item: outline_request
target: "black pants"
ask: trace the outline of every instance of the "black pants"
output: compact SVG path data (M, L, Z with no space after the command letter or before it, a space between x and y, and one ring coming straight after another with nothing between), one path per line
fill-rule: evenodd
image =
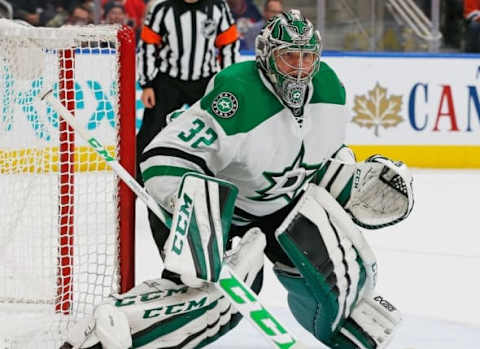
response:
M184 104L191 105L201 98L204 93L210 78L205 78L195 81L184 81L170 77L166 74L159 73L153 81L153 86L156 104L153 108L145 108L142 123L139 131L136 137L137 179L143 187L143 181L139 166L142 154L145 148L152 140L166 125L166 116L173 111L182 107Z

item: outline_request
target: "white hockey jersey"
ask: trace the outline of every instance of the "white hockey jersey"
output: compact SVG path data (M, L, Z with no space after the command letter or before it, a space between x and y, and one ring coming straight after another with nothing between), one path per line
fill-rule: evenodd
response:
M146 188L163 207L170 211L169 203L176 194L182 175L187 172L194 171L226 180L236 185L239 190L234 219L234 224L246 224L280 209L293 200L312 178L324 162L343 145L348 114L345 105L345 90L333 70L323 61L309 88L308 101L305 105L302 123L298 122L289 108L285 107L261 72L257 69L254 60L235 64L217 74L212 80L203 98L168 124L145 149L141 162L141 168ZM161 104L161 95L157 99Z

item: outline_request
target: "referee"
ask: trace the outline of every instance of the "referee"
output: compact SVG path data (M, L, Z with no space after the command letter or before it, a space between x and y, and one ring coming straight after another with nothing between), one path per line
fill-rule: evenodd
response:
M203 96L208 82L215 73L238 60L238 49L239 45L237 28L228 6L224 0L155 0L149 5L141 35L137 57L137 68L139 81L143 91L141 99L145 107L142 124L137 136L137 164L138 164L144 149L158 132L165 126L167 114L185 105L191 105ZM139 181L143 183L138 165L137 167Z
M149 5L141 35L137 57L137 70L140 84L143 89L141 99L145 107L142 124L137 135L137 179L143 186L143 181L139 165L141 161L143 150L166 124L166 115L186 104L191 105L202 97L209 81L216 72L238 61L239 34L229 8L224 0L153 0ZM154 239L160 251L169 232L152 211L148 209L148 218Z

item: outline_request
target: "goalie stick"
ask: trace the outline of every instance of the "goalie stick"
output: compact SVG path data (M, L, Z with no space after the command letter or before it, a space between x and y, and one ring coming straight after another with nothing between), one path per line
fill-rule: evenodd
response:
M238 311L252 323L257 330L261 332L273 347L283 349L306 349L307 347L303 344L289 331L285 328L275 316L270 313L267 309L260 301L255 293L240 279L235 274L228 266L224 265L221 270L218 282L214 284L232 303ZM79 126L72 114L53 95L53 90L40 94L40 99L48 102L53 109L101 156L112 169L126 184L157 216L165 224L168 218L157 203L146 191L120 164L115 158L111 156L103 145L86 130ZM321 349L328 349L328 347L318 342L317 347Z

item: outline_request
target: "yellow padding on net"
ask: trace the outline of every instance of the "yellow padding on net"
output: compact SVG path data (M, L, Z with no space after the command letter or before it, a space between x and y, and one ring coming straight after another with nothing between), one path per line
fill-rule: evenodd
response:
M36 173L42 173L59 172L59 156L58 147L47 147L40 149L35 148L14 150L0 150L0 174ZM81 146L75 148L74 157L74 172L89 172L110 170L104 159L100 156L90 146ZM112 156L116 156L115 146L106 146L107 150Z
M466 146L460 145L456 146L452 145L447 146L441 145L352 145L351 147L357 157L358 162L373 154L380 154L393 159L402 161L411 167L428 168L451 168L474 169L480 168L480 146Z

